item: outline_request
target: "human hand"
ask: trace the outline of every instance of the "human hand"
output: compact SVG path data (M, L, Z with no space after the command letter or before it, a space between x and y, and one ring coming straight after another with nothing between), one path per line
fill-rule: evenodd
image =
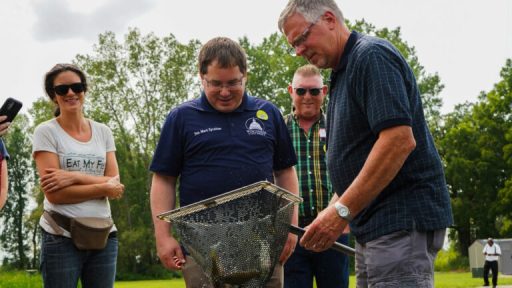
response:
M346 221L339 217L333 205L331 205L323 210L311 224L305 228L306 231L300 241L300 245L306 249L316 252L320 252L326 250L332 246L334 242L338 239L344 230L348 223Z
M298 238L295 234L289 233L288 232L288 237L284 247L279 258L279 263L283 265L289 258L292 254L293 253L297 243Z
M183 265L186 261L181 248L178 242L172 236L166 237L157 237L156 238L157 254L164 267L171 270L181 270Z
M75 173L68 171L60 169L52 168L45 169L46 174L41 177L40 182L42 188L45 193L50 193L55 192L60 189L70 186L76 183Z
M6 134L11 123L10 122L6 122L1 124L0 125L0 136L2 136ZM0 115L0 122L1 122L8 118L7 117L6 115L2 115L1 117Z
M111 178L105 183L107 187L107 195L110 200L120 199L122 197L125 188L123 184L120 183L120 179L119 175L117 175Z

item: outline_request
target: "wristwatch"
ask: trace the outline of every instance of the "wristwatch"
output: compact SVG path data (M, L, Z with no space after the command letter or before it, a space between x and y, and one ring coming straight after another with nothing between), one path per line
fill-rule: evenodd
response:
M348 222L352 221L352 217L350 211L348 207L338 202L337 201L334 205L337 212L340 217Z

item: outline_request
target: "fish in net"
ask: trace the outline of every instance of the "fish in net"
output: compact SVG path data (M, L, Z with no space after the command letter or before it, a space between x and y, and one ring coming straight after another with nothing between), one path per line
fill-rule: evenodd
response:
M275 265L286 242L295 204L301 202L301 198L267 181L263 181L177 209L161 214L158 218L171 222L180 238L180 242L201 267L214 287L263 287L272 275Z

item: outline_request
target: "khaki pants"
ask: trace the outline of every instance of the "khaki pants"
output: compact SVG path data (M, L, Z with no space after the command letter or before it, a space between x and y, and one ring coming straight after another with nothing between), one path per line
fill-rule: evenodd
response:
M189 254L186 259L186 262L182 269L182 272L187 288L213 288L213 286L210 282L207 277L204 273L202 269L192 257ZM277 262L273 274L270 280L266 284L265 288L282 288L283 286L284 273L283 272L283 266Z

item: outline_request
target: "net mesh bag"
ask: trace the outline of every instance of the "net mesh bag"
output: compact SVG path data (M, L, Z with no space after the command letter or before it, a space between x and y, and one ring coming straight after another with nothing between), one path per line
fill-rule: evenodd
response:
M289 230L294 204L300 202L301 198L268 182L260 182L159 215L161 219L172 222L173 226L180 238L180 242L201 267L214 287L263 287L272 275L275 266L286 241Z

